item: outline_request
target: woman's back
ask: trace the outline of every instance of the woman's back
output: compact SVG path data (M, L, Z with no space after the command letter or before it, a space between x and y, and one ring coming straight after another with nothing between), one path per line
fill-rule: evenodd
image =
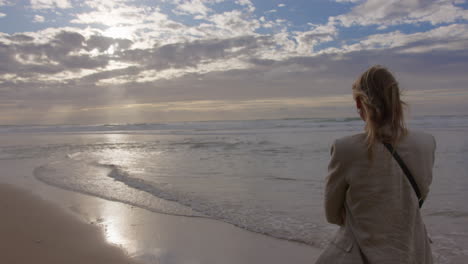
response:
M409 180L400 165L383 143L392 145L407 167L414 178L423 198L427 196L432 179L432 169L434 161L435 141L432 135L407 130L404 120L403 108L406 104L400 99L400 88L395 78L386 68L376 65L361 74L352 87L353 95L359 115L365 122L364 133L336 140L332 147L325 192L325 211L328 222L339 225L341 227L330 245L319 258L317 263L332 263L336 264L351 263L367 263L432 264L432 256L428 236L420 213L418 197Z
M413 188L397 162L383 144L374 144L372 160L367 158L367 151L364 134L357 135L337 140L334 146L334 153L340 161L337 165L347 172L342 175L348 185L345 201L345 223L355 240L370 263L430 263L431 257L426 232L418 206L418 199ZM432 178L432 168L434 160L435 141L431 135L419 132L408 132L395 148L412 173L424 198L427 195Z

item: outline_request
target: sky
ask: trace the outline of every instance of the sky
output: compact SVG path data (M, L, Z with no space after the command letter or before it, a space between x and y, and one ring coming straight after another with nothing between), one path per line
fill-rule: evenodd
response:
M409 102L409 116L428 115L468 115L468 1L462 0L159 0L0 0L0 124L96 124L168 122L210 120L335 117L358 117L351 94L351 86L355 79L370 66L380 64L390 69L399 81L404 100Z

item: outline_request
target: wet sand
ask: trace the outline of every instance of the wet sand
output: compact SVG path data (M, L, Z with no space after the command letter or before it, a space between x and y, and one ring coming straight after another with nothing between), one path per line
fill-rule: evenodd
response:
M76 217L56 206L37 197L29 192L7 184L0 184L0 208L1 212L0 229L0 263L11 263L59 264L68 263L111 263L120 264L137 263L129 258L121 248L107 243L99 227L81 221Z

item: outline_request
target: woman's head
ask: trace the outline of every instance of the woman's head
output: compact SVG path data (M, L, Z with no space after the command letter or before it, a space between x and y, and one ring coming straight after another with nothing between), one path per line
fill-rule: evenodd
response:
M403 108L405 104L400 98L400 90L397 82L393 75L385 68L379 65L376 65L371 67L358 78L353 85L353 96L356 102L357 107L363 119L366 123L367 143L369 155L372 155L372 147L376 141L381 141L395 144L402 136L406 134L406 130L404 122L404 117Z

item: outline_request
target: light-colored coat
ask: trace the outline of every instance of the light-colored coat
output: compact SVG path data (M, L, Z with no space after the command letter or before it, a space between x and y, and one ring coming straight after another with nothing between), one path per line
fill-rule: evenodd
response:
M418 206L418 200L415 192L401 168L387 149L380 143L376 143L373 149L373 161L368 160L364 133L336 140L331 149L331 158L325 193L325 209L328 222L339 225L340 228L330 244L318 259L316 264L326 264L363 263L363 257L368 263L389 264L432 264L432 256L429 239ZM434 162L435 141L433 136L425 133L411 131L396 145L396 150L411 172L424 198L427 196L432 179L432 169Z

